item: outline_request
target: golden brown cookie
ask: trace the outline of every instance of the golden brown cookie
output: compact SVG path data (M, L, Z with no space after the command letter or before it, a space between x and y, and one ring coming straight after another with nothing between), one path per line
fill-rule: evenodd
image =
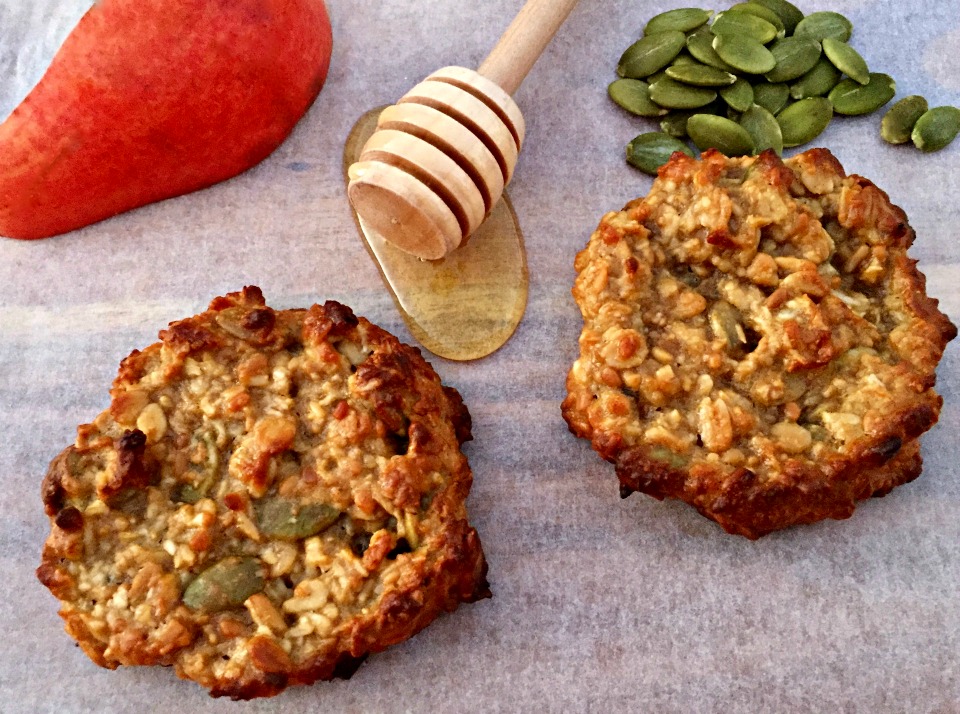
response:
M870 180L846 174L830 152L817 148L783 162L772 152L733 160L710 150L699 161L677 154L663 167L648 196L604 217L575 263L577 276L573 292L584 319L579 356L569 373L563 414L573 433L590 440L597 453L614 464L624 496L634 491L684 500L731 532L753 538L790 525L851 516L856 501L913 479L921 468L914 440L937 421L942 400L934 391L935 369L956 329L925 293L925 279L906 253L915 236L904 214Z
M54 459L43 485L43 500L52 525L37 576L61 602L67 631L98 665L172 665L178 674L208 687L213 695L246 698L274 695L287 686L350 675L367 655L411 637L441 613L489 595L484 557L476 531L468 524L465 502L473 478L460 444L470 438L470 417L457 392L445 386L419 352L334 301L304 310L276 311L266 306L258 288L215 299L206 313L174 323L160 333L160 342L125 358L111 390L111 407L78 430L77 442Z

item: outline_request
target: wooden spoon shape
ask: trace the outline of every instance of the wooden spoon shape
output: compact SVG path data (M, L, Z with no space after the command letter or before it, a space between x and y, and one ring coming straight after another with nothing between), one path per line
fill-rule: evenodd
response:
M413 102L435 108L451 117L470 130L493 153L503 175L504 183L508 183L512 176L518 155L518 147L513 135L502 119L484 102L462 88L441 81L423 81L413 88L399 100L398 104Z
M379 116L377 128L398 130L419 138L433 145L452 159L468 174L483 197L485 212L489 213L504 187L502 174L494 156L478 138L464 126L433 107L412 103L388 106Z
M389 240L358 214L354 214L363 241L375 262L412 336L435 355L453 360L469 360L484 357L501 347L517 328L525 309L529 282L523 236L508 197L505 192L468 243L439 259L422 260L395 243L397 232L391 232ZM378 109L360 118L348 137L344 152L344 174L346 182L353 184L360 152L377 126ZM435 252L447 250L443 241L443 231L429 224L423 230L440 235ZM397 171L396 167L372 162L374 171L379 165ZM456 225L451 212L446 218ZM444 204L437 199L441 215ZM488 162L497 165L491 155ZM371 191L378 186L374 180Z
M413 186L382 186L379 192L368 183L355 191L352 180L348 188L351 204L360 217L384 228L384 238L423 258L432 258L443 245L460 246L470 234L474 225L470 212L472 192L465 190L462 173L472 180L487 212L495 205L503 188L512 177L525 131L524 119L511 97L575 5L578 0L527 0L477 72L461 67L445 67L432 74L401 98L397 105L416 104L435 110L435 114L421 113L411 124L399 119L388 128L407 133L407 126L415 127L406 144L395 136L394 151L386 161L392 166L410 168L422 186L415 189L421 196L412 202L391 203L406 211L403 222L399 216L385 216L386 207L376 201L381 194L412 196ZM434 196L446 204L458 219L462 230L462 236L430 234L418 244L406 229L393 241L389 226L412 222L409 212L417 206L435 204ZM441 163L426 154L414 139L431 144L447 155L460 170L446 175L439 172ZM476 142L480 141L496 161L500 175L478 154ZM453 129L447 121L435 129L428 120L444 114L463 129ZM389 182L394 174L366 172L367 177L380 176ZM421 222L442 230L432 216ZM434 197L425 198L425 191L433 191ZM426 252L416 252L421 244ZM390 120L383 121L385 129Z
M366 162L359 161L350 167L348 193L352 204L371 207L363 213L365 224L378 234L391 236L391 242L403 251L428 259L439 259L458 246L461 238L460 225L452 211L434 192L404 170L388 164L374 161Z
M427 77L427 81L443 81L454 85L469 92L488 105L501 119L513 135L518 149L522 148L525 132L525 121L519 108L511 96L495 83L477 72L459 66L448 66L436 71Z
M382 129L374 133L364 146L360 158L360 162L379 161L404 170L440 197L455 215L463 235L468 235L478 228L485 215L485 208L483 198L473 180L455 161L433 145L415 136L393 129Z

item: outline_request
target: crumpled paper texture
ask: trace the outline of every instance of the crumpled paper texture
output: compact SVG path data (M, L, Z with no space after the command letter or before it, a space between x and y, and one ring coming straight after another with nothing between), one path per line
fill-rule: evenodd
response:
M121 357L152 342L167 322L202 310L212 297L253 283L281 309L336 298L410 342L409 336L355 230L343 188L341 152L351 125L367 109L393 101L426 74L446 64L479 65L522 1L328 0L336 40L329 79L317 102L281 149L252 171L205 191L144 208L64 236L34 243L0 239L0 567L6 582L0 605L0 707L4 712L301 711L384 712L960 712L960 488L955 469L960 460L960 356L951 344L938 373L945 404L940 424L923 439L924 473L917 481L863 504L851 520L791 529L754 542L728 535L684 505L635 496L621 502L612 468L569 434L559 412L566 372L576 355L581 318L570 295L574 258L603 213L647 192L651 181L623 163L624 145L654 125L622 113L605 95L618 57L651 16L680 2L596 0L581 3L515 96L528 123L527 141L509 191L526 237L532 285L527 313L515 336L498 353L474 363L430 359L443 378L461 391L473 415L475 440L465 447L476 477L468 505L487 552L494 598L445 615L415 638L370 659L351 680L291 690L276 699L242 704L210 700L202 689L161 668L98 669L63 632L55 601L33 576L48 527L38 493L48 463L108 402L107 391ZM832 149L848 171L870 177L906 210L918 235L913 252L946 313L959 319L960 143L932 156L881 142L878 115L834 121L816 143ZM852 42L875 68L895 76L900 95L924 93L932 104L960 104L960 20L954 0L803 0L803 11L840 10L856 25ZM7 114L32 85L90 0L0 0L0 117Z

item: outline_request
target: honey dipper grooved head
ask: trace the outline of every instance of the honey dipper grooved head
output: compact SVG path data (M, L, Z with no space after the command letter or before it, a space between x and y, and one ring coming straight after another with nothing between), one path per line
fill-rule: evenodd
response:
M364 146L357 163L350 167L348 193L351 204L364 224L400 249L423 259L440 259L464 242L492 209L512 175L524 134L524 122L518 107L506 92L474 71L459 67L449 67L436 71L381 114L377 130Z

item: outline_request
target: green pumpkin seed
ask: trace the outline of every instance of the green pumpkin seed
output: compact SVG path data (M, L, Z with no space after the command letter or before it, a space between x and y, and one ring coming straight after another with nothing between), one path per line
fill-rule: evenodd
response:
M189 585L183 593L183 601L189 608L210 614L240 607L252 595L262 591L265 585L260 561L256 558L248 557L228 557L218 562L199 574Z
M772 45L770 50L776 61L776 67L764 75L767 80L774 83L789 82L802 76L811 70L816 64L820 58L822 51L820 43L813 39L793 36L780 39Z
M821 97L810 97L799 101L782 110L776 117L781 129L784 147L793 147L808 143L821 134L833 117L833 105L828 99Z
M753 86L754 94L754 102L766 109L772 114L777 115L786 105L789 98L789 85L782 83L761 83Z
M792 34L797 26L804 16L802 12L794 5L786 0L749 0L749 1L763 6L773 11L780 17L784 24L787 33Z
M668 76L666 70L673 66L678 66L691 63L695 63L698 61L685 52L681 52L681 54L666 67L647 78L647 83L651 85Z
M638 116L651 117L663 116L668 111L652 101L649 95L649 85L645 82L635 79L617 79L608 86L608 93L611 99L622 108Z
M694 154L688 145L676 138L660 132L652 132L637 136L627 145L626 154L626 160L632 166L648 174L656 176L659 168L665 164L675 152L679 151L693 158Z
M826 11L812 13L803 19L794 30L795 37L807 37L821 42L824 38L833 38L846 43L851 37L853 28L852 23L845 17L839 13Z
M734 84L737 79L735 75L704 64L694 63L688 64L673 65L665 70L666 76L685 84L704 87L722 87Z
M783 140L782 131L776 117L761 106L755 104L742 114L738 122L749 133L753 140L755 148L755 153L759 153L767 149L771 149L781 156L783 151Z
M828 37L822 41L823 50L825 55L836 68L856 81L864 85L870 81L870 73L866 62L857 51L844 42Z
M663 118L660 123L661 131L669 136L681 139L688 137L686 126L687 120L696 112L692 111L676 110L678 111L672 111Z
M689 32L705 24L709 19L712 13L709 11L696 8L681 8L661 13L651 18L644 28L644 35L671 30L683 32Z
M729 348L737 349L746 344L746 339L743 327L743 317L741 312L731 304L720 299L711 308L708 313L708 318L711 329L715 337L722 338L726 341Z
M687 121L687 131L696 146L702 151L712 148L716 149L727 156L739 156L752 154L755 148L753 139L747 130L734 121L727 118L708 114L695 114Z
M922 115L914 127L912 133L913 142L919 150L929 153L940 150L949 145L960 133L960 109L950 106L942 106L931 109Z
M845 115L860 115L872 113L889 102L896 94L896 83L890 76L882 73L870 73L868 84L862 84L851 79L846 79L842 81L829 93L828 97L837 113Z
M175 486L171 493L171 499L176 502L181 503L195 504L200 500L205 497L208 489L204 488L204 484L198 486L182 483Z
M777 27L758 16L749 13L734 11L726 11L718 15L711 26L711 31L716 35L732 35L738 37L748 37L762 44L767 44L776 38L778 33Z
M312 536L326 529L336 521L341 513L335 508L325 503L311 503L303 504L293 499L277 497L261 500L256 505L257 524L261 532L270 537L287 540L298 540Z
M842 73L828 60L822 57L813 68L790 86L790 96L797 100L815 96L823 96L827 94L841 81Z
M665 68L651 75L645 80L648 85L651 85L662 79L666 77L666 73Z
M881 137L890 144L903 144L911 140L913 130L917 122L928 110L928 102L923 96L913 95L900 100L892 106L890 110L886 112L881 122Z
M675 66L699 64L695 58L685 51L681 51L681 53L671 62L669 66Z
M650 85L650 98L659 105L673 109L692 109L705 106L717 98L717 93L713 89L697 87L686 85L666 77Z
M663 462L675 468L680 469L688 465L689 460L681 454L678 454L663 446L654 446L650 451L650 457L658 461Z
M687 39L687 49L692 56L704 64L726 71L733 72L734 68L722 60L714 49L712 44L715 36L708 27L703 27L690 35Z
M684 50L668 65L646 79L647 83L651 85L660 80L668 76L666 70L674 66L679 66L694 63L699 64L697 60Z
M731 6L730 11L744 12L755 15L774 25L777 30L777 37L783 37L786 31L784 23L780 16L770 9L762 5L751 2L742 2Z
M670 30L647 35L630 46L622 55L618 63L617 71L620 76L626 78L640 79L650 76L667 65L678 55L685 45L686 37L682 32Z
M739 112L747 111L754 102L754 90L751 84L746 79L739 77L733 85L720 89L719 94L729 107Z
M751 38L737 35L717 35L713 41L713 47L722 60L738 70L751 74L764 74L773 70L776 65L776 60L770 50L762 44Z

